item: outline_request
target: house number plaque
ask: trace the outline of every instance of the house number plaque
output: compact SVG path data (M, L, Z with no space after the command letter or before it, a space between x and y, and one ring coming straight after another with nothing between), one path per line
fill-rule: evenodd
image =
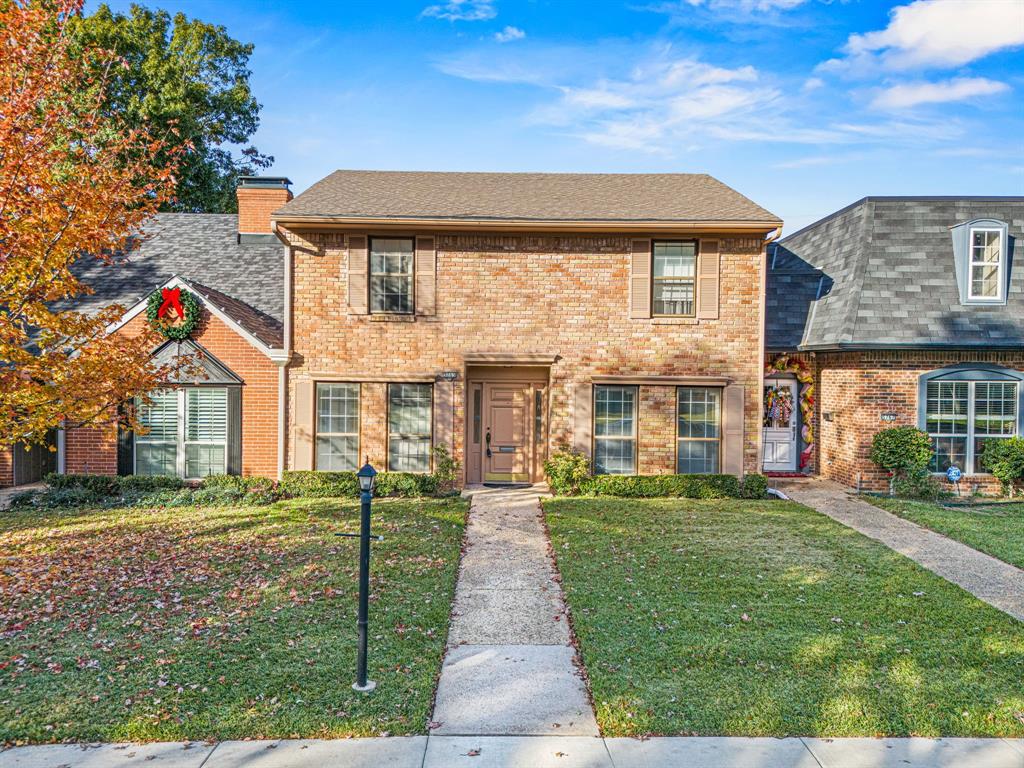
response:
M436 379L439 381L446 381L450 382L458 379L458 371L443 371L436 375Z

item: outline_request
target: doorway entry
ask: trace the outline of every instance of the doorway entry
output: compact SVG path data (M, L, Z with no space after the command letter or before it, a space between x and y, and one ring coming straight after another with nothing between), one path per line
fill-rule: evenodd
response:
M479 366L469 368L467 374L467 483L538 483L543 477L543 462L546 458L548 407L548 369L534 366Z
M797 468L799 407L798 406L798 382L792 378L767 378L764 382L764 418L763 441L764 449L763 472L795 472Z

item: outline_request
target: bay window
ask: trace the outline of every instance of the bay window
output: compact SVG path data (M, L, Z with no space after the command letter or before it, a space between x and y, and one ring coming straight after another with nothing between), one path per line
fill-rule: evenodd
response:
M316 385L317 398L316 469L328 471L356 471L359 466L359 414L360 386L354 383L324 383Z
M636 474L636 432L637 386L598 385L594 387L594 474Z
M426 473L430 471L431 460L432 388L430 384L399 384L388 384L388 471Z

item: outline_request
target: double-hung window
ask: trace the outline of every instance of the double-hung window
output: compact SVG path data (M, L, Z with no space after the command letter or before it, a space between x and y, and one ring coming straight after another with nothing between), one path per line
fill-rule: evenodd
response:
M317 385L316 469L328 471L356 471L359 466L359 421L360 387L355 383L322 383Z
M972 228L970 231L969 300L1002 300L1003 271L1004 267L1002 233L1002 229Z
M696 241L654 241L652 245L652 300L652 313L656 316L695 316L695 293L697 250Z
M414 238L371 238L369 259L370 263L370 312L375 313L388 313L409 314L413 312Z
M623 474L630 475L636 473L636 442L637 386L599 385L594 387L594 474Z
M956 466L968 474L979 474L987 471L984 461L984 448L992 442L1015 436L1018 431L1018 388L1021 382L993 381L940 381L927 381L925 412L925 428L931 437L934 454L931 467L932 472L944 472L951 466Z
M166 389L151 393L149 403L138 400L138 420L147 432L135 435L135 473L146 475L176 475L186 478L199 478L227 472L228 436L228 389L220 387L183 387L176 390Z
M716 388L694 387L678 387L677 392L677 472L681 474L713 474L719 472L721 448L721 390Z
M397 383L388 385L388 471L426 473L430 471L431 460L432 388L430 384Z

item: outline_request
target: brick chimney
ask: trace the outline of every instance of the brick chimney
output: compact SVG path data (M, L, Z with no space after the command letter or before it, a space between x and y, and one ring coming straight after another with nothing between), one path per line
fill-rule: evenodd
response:
M238 212L238 231L240 239L245 235L261 235L272 234L270 223L272 213L293 198L290 188L291 182L285 177L253 176L240 176L238 182L237 192Z

